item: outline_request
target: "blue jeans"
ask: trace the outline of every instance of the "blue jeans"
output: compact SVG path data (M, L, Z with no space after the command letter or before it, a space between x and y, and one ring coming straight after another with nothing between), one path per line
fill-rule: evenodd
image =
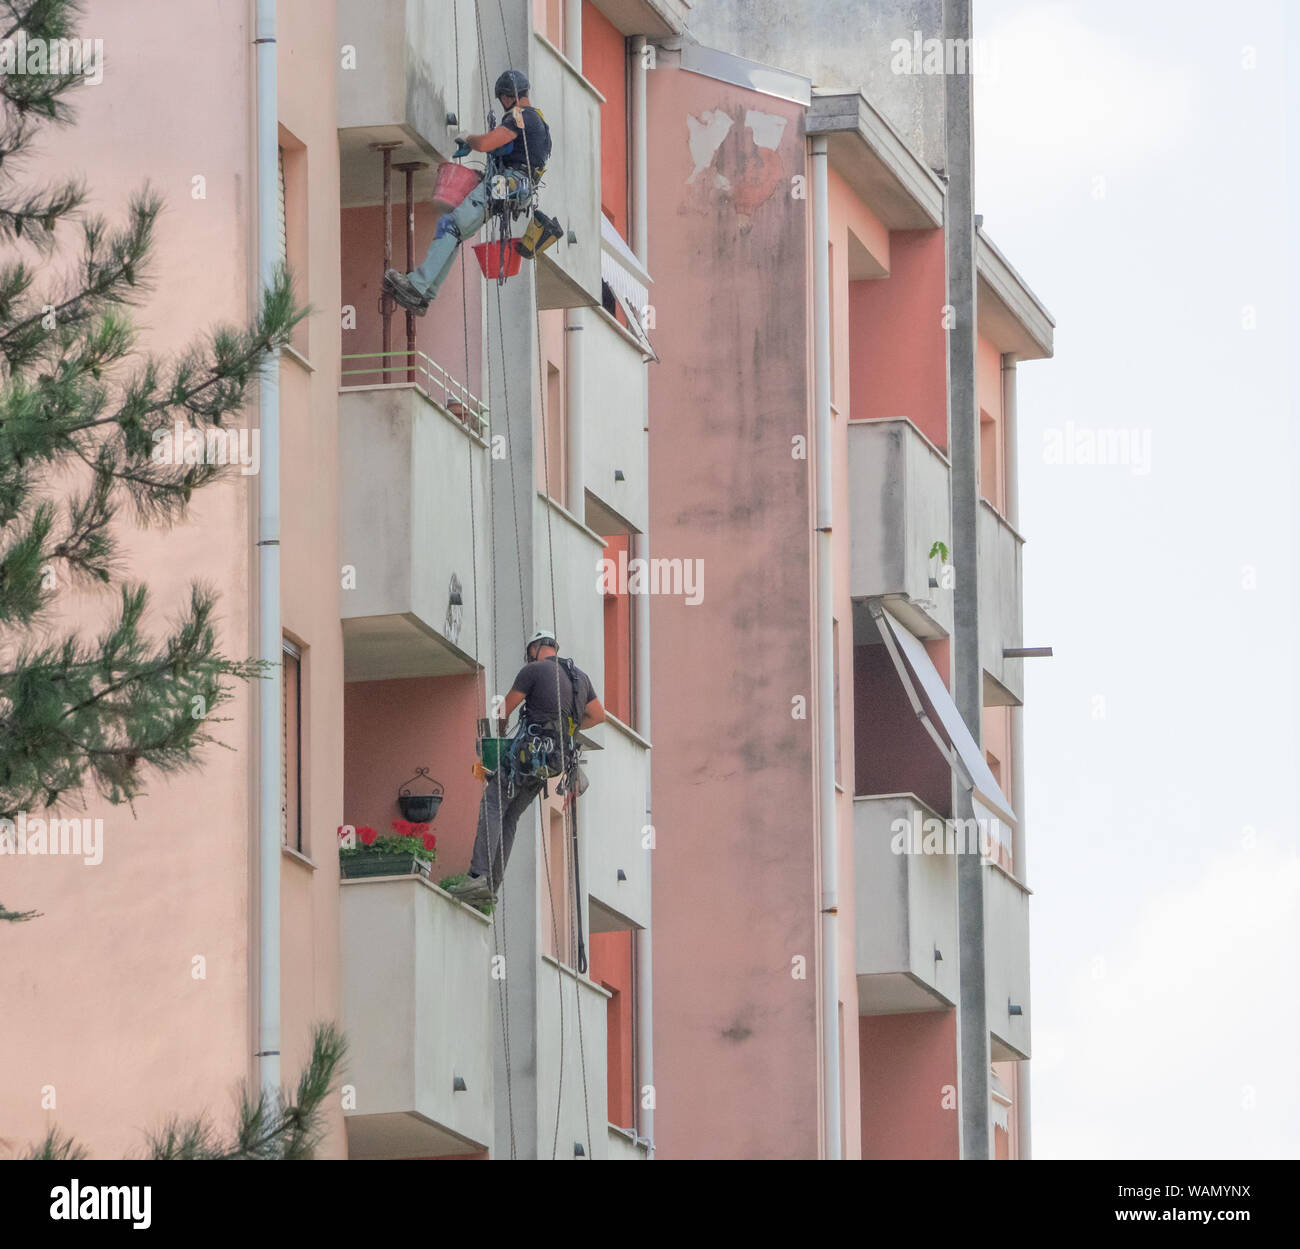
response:
M486 176L454 210L440 217L435 235L422 265L406 276L422 297L429 301L435 298L451 268L461 243L472 239L488 218L494 191L517 207L525 205L531 196L531 183L527 176L519 171L489 167ZM504 179L504 184L498 184L498 179Z

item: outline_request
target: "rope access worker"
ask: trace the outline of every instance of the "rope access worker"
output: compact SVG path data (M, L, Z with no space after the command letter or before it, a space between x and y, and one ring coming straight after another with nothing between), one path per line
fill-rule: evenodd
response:
M462 242L472 238L487 220L491 212L504 201L513 213L527 210L551 152L550 129L542 113L530 104L528 79L522 71L509 68L498 77L494 92L505 114L502 123L483 135L461 134L454 155L458 160L474 151L489 154L486 175L456 208L441 216L423 264L408 275L391 268L384 273L383 286L400 306L422 316L442 286ZM557 222L539 212L533 212L534 224L524 238L523 254L530 258L558 239L563 232Z
M605 711L588 676L569 659L560 659L553 631L541 630L530 639L526 649L527 663L519 670L503 705L506 719L523 703L519 726L507 758L498 765L503 775L490 775L482 798L468 879L450 888L452 894L468 903L495 902L515 836L518 821L552 776L565 775L565 784L580 793L584 785L572 775L572 734L605 721Z

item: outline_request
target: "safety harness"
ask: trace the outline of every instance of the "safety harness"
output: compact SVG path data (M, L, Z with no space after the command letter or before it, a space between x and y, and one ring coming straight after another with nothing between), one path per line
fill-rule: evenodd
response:
M511 740L507 756L511 784L527 778L541 779L545 785L552 778L572 775L580 761L580 747L576 739L584 708L579 707L581 675L573 659L556 657L556 661L564 670L570 682L571 708L559 711L559 723L527 723L522 717L515 735Z

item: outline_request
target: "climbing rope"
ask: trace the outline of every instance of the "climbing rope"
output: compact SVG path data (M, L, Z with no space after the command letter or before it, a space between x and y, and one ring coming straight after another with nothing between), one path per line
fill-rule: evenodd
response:
M549 445L542 347L540 310L534 297L535 336L537 351L537 370L544 484L546 499L547 547L552 626L556 628L557 610L555 591L554 546L550 500ZM581 899L577 891L578 851L576 820L577 794L575 788L577 777L576 756L569 764L567 791L573 819L573 858L571 870L566 870L566 900L574 921L573 930L579 945L570 955L580 975L587 972L585 952L581 950ZM580 986L575 978L575 1002L588 1156L591 1149L591 1125L587 1091L588 1077L585 1061L585 1047L581 1005ZM527 127L521 116L519 126L531 189L530 212L534 210L537 191L527 137ZM560 693L560 664L555 663L557 719L562 716ZM551 900L552 924L555 929L554 896L551 890L548 864L548 896ZM563 987L561 975L558 969L561 1007L563 1002ZM557 1100L556 1131L558 1137L560 1107ZM561 1013L561 1043L563 1047L563 1017ZM553 938L558 953L558 933ZM574 734L581 730L580 717ZM563 1070L563 1048L561 1054L561 1074ZM567 826L567 818L562 811L562 819ZM567 853L568 837L564 839Z
M509 1002L504 976L497 976L498 1014L501 1022L505 1068L511 1160L518 1158L513 1103ZM473 576L475 657L479 657L479 606L473 448L473 442L467 442L471 527L471 559ZM492 919L495 968L509 967L503 889ZM460 255L462 295L462 317L466 387L469 383L470 359L468 311L468 280L465 253L461 246ZM459 121L463 104L461 85L459 43L459 0L453 0L453 19L457 117ZM496 545L493 477L489 466L488 475L489 527L492 568L496 568ZM499 647L495 605L495 576L491 578L493 603L492 629L493 673L499 673ZM478 662L476 683L479 707L489 711L484 666ZM492 841L493 829L488 821L489 882L496 862L497 851L501 849L500 830L495 848ZM498 779L498 811L502 811L502 782ZM498 764L497 775L499 779L502 770ZM481 27L478 44L481 50Z
M572 818L572 864L568 863L570 836L562 837L566 872L566 900L575 923L570 934L570 960L582 975L587 971L585 951L582 947L576 811L577 750L566 760L559 668L556 662L556 704L569 801L575 811L561 814L566 835ZM496 294L497 331L500 342L504 431L509 474L522 631L528 637L524 599L517 485L510 441L510 399L504 322L499 277ZM559 1069L552 1158L557 1158L565 1064L564 994L557 918L550 866L548 829L543 831L542 848L557 968L560 1040ZM552 622L556 620L554 553L549 500L551 496L540 314L534 303L544 482L548 503L546 515ZM491 579L493 672L501 673L497 600L497 567L495 475L488 466L489 541L493 575ZM517 1157L511 1076L509 997L503 978L498 980L498 1012L501 1020L506 1071L511 1157ZM507 805L503 761L498 760L493 779L497 786L497 843L492 845L493 828L488 821L489 883L503 848L500 825ZM474 3L478 63L485 119L490 132L496 119L489 103L488 74L479 0ZM588 1157L592 1139L580 987L575 979L575 997ZM475 654L479 649L476 523L474 519L473 446L469 446L472 559L475 613ZM466 381L469 373L468 281L463 247L461 251L462 304ZM531 216L537 206L538 186L528 148L526 124L520 125L529 185L527 210ZM506 959L504 888L493 918L494 947L499 958ZM458 4L452 3L458 117L463 103L460 75ZM502 247L509 245L510 203L505 201L495 215ZM497 0L508 64L513 64L504 6ZM479 664L479 703L486 705L486 679ZM488 352L487 369L490 379L493 360Z

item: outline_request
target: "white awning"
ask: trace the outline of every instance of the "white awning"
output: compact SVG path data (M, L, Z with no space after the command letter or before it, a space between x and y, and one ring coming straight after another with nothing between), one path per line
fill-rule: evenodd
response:
M876 622L916 713L966 788L972 791L972 799L989 810L982 818L994 818L1003 826L994 832L998 841L1009 839L1011 827L1016 823L1016 816L958 710L943 680L920 641L882 608L876 616ZM917 684L940 722L934 726L918 695Z
M616 296L629 302L639 309L644 309L649 302L648 288L652 280L641 265L635 254L612 223L602 213L601 218L601 279L608 283Z

